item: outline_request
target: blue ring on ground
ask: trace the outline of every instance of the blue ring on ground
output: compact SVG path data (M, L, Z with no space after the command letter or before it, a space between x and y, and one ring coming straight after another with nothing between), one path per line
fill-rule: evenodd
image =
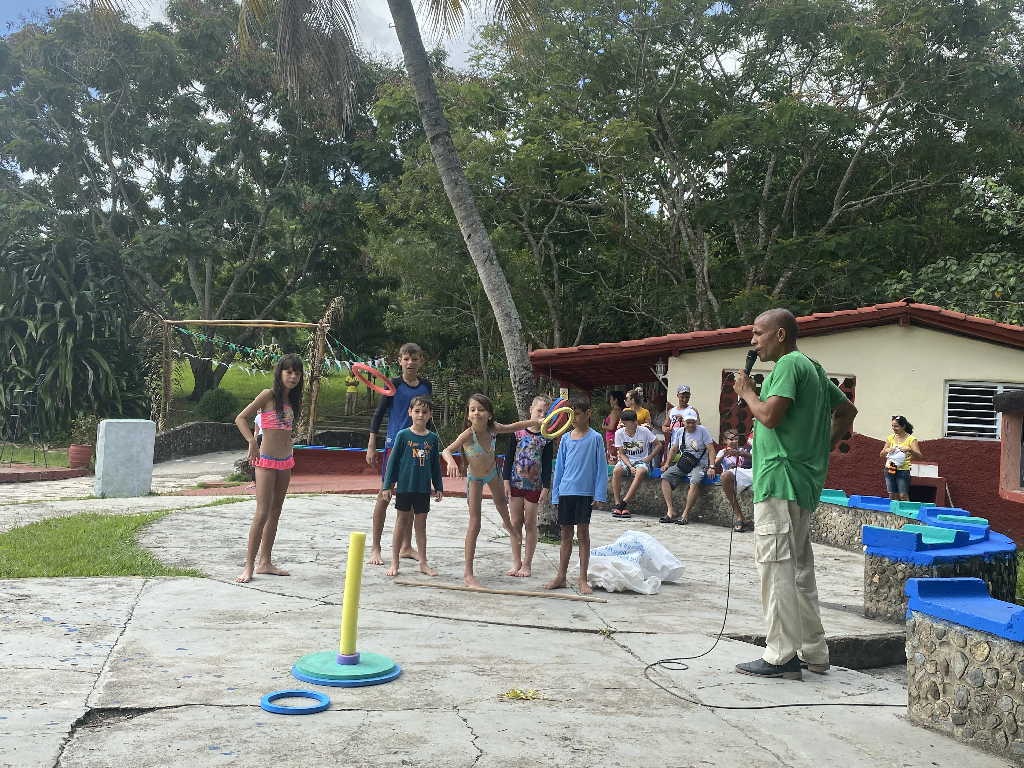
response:
M261 708L271 713L278 714L298 715L313 714L326 710L331 704L329 697L325 694L313 691L298 689L292 690L282 690L269 693L262 697L260 703ZM271 702L282 698L303 698L312 699L318 703L302 707L293 707L276 705Z
M318 685L340 687L359 687L380 684L392 681L400 675L401 669L396 663L391 670L377 677L354 679L349 680L330 678L322 678L306 674L299 670L297 664L293 666L291 672L293 676L302 681Z

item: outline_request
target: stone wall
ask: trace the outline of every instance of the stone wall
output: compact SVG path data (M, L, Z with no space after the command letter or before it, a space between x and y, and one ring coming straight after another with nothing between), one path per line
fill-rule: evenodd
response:
M864 613L865 617L898 622L905 621L908 600L904 592L906 579L913 578L977 577L985 581L993 598L1009 602L1015 602L1017 575L1017 555L996 555L969 557L955 562L930 565L918 565L896 561L883 557L865 554L864 565Z
M156 435L154 450L154 463L206 453L233 450L237 450L242 454L246 453L246 444L235 423L201 422L191 422Z
M1024 765L1024 692L1020 683L1024 680L1024 645L1002 638L924 615L915 611L907 622L907 646L908 712L912 723L938 731L968 745L991 752Z

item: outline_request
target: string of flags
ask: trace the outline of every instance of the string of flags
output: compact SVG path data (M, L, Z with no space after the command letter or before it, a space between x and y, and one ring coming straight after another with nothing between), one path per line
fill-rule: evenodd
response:
M207 342L249 358L250 366L235 362L228 363L223 361L186 352L174 348L173 353L179 357L208 362L214 366L239 369L249 375L264 375L283 352L278 348L253 348L232 342L219 336L212 336L180 327L175 329L202 342ZM379 370L390 376L390 366L385 357L363 358L349 350L346 346L335 339L336 343L355 359L340 359L333 354L329 357L325 356L322 375L326 376L341 373L349 373L354 363L361 362Z

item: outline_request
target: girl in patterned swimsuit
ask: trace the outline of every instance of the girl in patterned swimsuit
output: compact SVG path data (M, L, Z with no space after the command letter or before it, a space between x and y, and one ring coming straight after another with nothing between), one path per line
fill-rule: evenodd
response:
M502 480L496 468L494 448L497 434L510 433L529 427L538 427L540 422L536 419L505 425L494 421L492 402L484 394L472 394L468 400L467 419L468 428L450 445L443 451L449 477L458 477L461 473L453 453L461 448L466 462L467 496L469 511L469 523L465 540L465 556L464 579L467 586L481 587L473 572L476 543L481 527L481 511L483 487L488 486L506 532L511 530L508 505L504 492Z
M236 581L243 583L250 581L254 573L286 576L290 574L272 563L272 552L284 499L287 492L294 460L292 448L292 432L295 414L300 411L303 391L303 363L297 355L289 354L281 358L275 367L273 389L263 390L235 419L236 425L249 444L248 458L255 471L256 485L256 511L249 530L245 568ZM259 446L249 426L258 411L263 437Z

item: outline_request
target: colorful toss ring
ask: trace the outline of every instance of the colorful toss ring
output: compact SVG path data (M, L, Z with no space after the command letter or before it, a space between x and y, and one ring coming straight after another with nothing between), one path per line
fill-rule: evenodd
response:
M384 396L392 396L396 394L396 388L392 381L380 371L364 363L358 362L352 364L351 369L352 374L363 384L374 391ZM372 380L363 375L363 372L376 379L385 382L386 387L378 385Z
M560 436L569 429L573 425L574 419L572 408L568 406L562 406L549 413L541 423L540 428L540 433L542 437L549 439L554 439ZM550 429L558 419L564 416L564 423L556 429Z
M556 420L552 423L550 431L554 432L560 429L573 417L569 414L563 412L558 415ZM564 398L557 396L546 411L546 416L550 415L559 409L568 406L569 402Z
M277 714L300 715L317 713L328 709L331 703L329 697L319 692L300 689L282 690L266 694L261 699L260 705L265 711ZM311 699L316 703L311 705L294 707L275 704L275 701L283 698L298 698Z

